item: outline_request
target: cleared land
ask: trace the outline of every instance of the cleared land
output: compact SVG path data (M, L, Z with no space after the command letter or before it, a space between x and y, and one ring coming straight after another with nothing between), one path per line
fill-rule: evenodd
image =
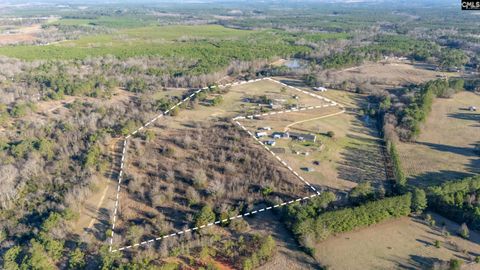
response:
M298 106L323 105L326 103L310 96L287 89L283 89L283 87L277 83L267 80L264 80L253 83L233 86L229 88L228 93L223 95L223 101L219 104L215 106L209 106L206 102L198 104L198 109L190 110L182 110L179 115L172 119L173 123L172 125L178 127L183 125L183 123L191 121L199 121L214 120L221 117L232 118L241 115L250 115L258 113L264 113L272 111L281 110L294 105ZM273 109L266 103L261 104L245 98L254 99L261 99L264 95L266 99L277 100L279 108ZM211 94L206 98L212 100L215 96ZM298 96L299 99L294 99L294 96Z
M468 106L480 106L480 96L470 92L461 92L448 99L442 99L438 98L434 102L432 110L425 124L421 129L421 133L416 143L399 143L398 147L401 157L403 166L411 183L417 185L422 186L438 184L444 181L453 179L462 178L470 174L480 173L480 155L474 151L475 145L480 143L479 127L480 115L478 112L472 112L468 111Z
M37 39L35 35L41 32L42 31L41 26L40 24L35 24L35 25L20 27L14 27L8 31L9 33L0 34L0 45L13 44L23 42L28 42Z
M469 260L480 254L480 237L476 232L471 232L470 241L454 236L459 225L435 215L436 224L445 223L445 230L450 232L452 236L446 237L442 234L442 228L437 227L433 228L416 219L408 218L403 218L373 226L353 232L342 234L327 240L317 245L315 256L317 260L330 269L432 269L433 264L440 260L447 261L453 258ZM434 247L436 239L440 242L440 248ZM475 269L476 265L472 265L469 269Z
M195 226L197 214L206 203L218 213L222 213L223 217L233 216L256 209L268 201L277 202L291 200L311 194L311 190L294 176L276 160L237 127L221 119L249 113L266 112L273 110L269 101L275 102L278 110L292 106L290 99L295 99L295 106L303 106L309 102L324 103L308 95L282 87L280 84L266 80L253 83L236 85L217 92L209 93L200 98L182 106L185 110L180 110L179 115L163 118L152 130L155 138L147 138L144 134L130 140L125 169L125 177L120 198L120 213L115 227L116 235L114 241L115 245L123 246ZM213 107L211 101L222 95L221 103Z
M259 120L251 120L247 119L242 121L249 130L256 131L263 127L271 127L270 135L274 132L281 132L285 131L316 135L316 142L293 140L288 138L276 139L276 145L269 147L273 150L308 181L316 186L341 191L348 191L358 183L368 181L377 186L383 184L386 179L384 160L381 141L378 137L375 120L358 115L358 109L365 105L366 100L364 96L343 91L330 90L320 94L344 105L345 111L339 107L329 107L285 114L280 114L263 117ZM328 135L328 131L333 132L333 138ZM270 138L262 138L262 141L273 140Z
M338 71L330 72L326 75L328 79L326 80L339 81L349 81L356 84L360 82L368 82L375 88L381 89L397 87L401 85L407 85L412 83L419 84L443 76L458 76L458 73L436 71L434 66L418 63L409 63L405 61L391 60L393 61L385 61L378 63L371 63Z

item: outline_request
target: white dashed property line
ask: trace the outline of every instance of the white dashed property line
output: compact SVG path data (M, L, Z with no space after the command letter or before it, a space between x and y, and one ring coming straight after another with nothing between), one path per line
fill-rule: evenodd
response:
M270 210L279 207L313 198L321 194L311 184L306 181L295 171L283 161L272 151L264 145L265 148L280 161L301 180L316 193L309 196L292 200L268 207L246 213L236 216L221 220L218 220L212 223L193 228L148 240L143 242L113 250L112 250L116 217L117 209L118 209L119 195L125 156L127 144L127 140L132 136L154 122L156 120L166 114L203 90L209 89L209 87L205 87L197 90L188 97L184 99L163 113L158 115L146 124L125 137L123 150L122 151L122 158L121 169L119 175L117 193L112 230L109 250L112 252L122 251L157 241L170 237L197 230L200 228L208 227L217 224L231 220ZM271 115L310 109L319 108L338 105L336 103L327 98L301 90L295 87L284 84L271 78L265 78L241 82L236 82L232 84L220 85L218 87L226 87L232 85L236 85L265 80L269 80L291 88L297 91L309 93L313 97L329 102L330 104L298 109L287 110L287 111L274 112L264 115ZM232 119L238 125L258 142L263 145L255 136L236 120L239 119L245 119L245 116L239 116ZM215 86L210 87L214 88Z
M204 87L197 90L181 101L164 112L159 114L145 124L126 136L124 140L122 152L121 163L119 175L117 185L117 190L116 199L113 218L109 250L112 251L113 241L115 233L114 231L118 209L119 201L119 196L121 184L125 158L126 154L127 140L132 136L141 131L145 128L154 123L158 119L164 115L167 115L170 111L179 106L183 103L194 97L197 94L204 90L210 89L209 87ZM263 80L268 78L261 78L263 79L251 80L242 82L242 84ZM122 249L132 248L131 246ZM210 88L214 88L217 86L211 86ZM226 87L221 85L218 87ZM139 244L133 245L138 246Z
M301 108L296 108L288 110L266 113L259 115L258 114L246 116L247 117L240 116L233 118L236 124L242 128L245 131L267 150L271 154L278 160L290 171L298 178L318 195L321 193L312 185L308 182L300 175L290 166L277 155L272 151L263 143L240 123L237 119L243 119L247 118L263 116L267 115L271 115L301 111L310 110L320 108L339 105L337 103L329 99L312 93L304 90L301 90L297 88L278 81L271 78L266 78L266 79L280 84L288 87L302 93L307 94L313 97L329 102L329 104L320 105Z
M312 195L294 200L289 201L280 203L275 205L252 211L225 219L219 220L203 225L199 227L190 228L185 230L176 232L171 234L158 237L147 240L142 242L127 246L119 248L115 250L111 250L111 252L116 252L131 249L132 247L136 247L146 245L154 242L155 241L163 240L163 239L184 234L193 231L195 231L201 228L206 228L220 223L224 223L230 220L233 220L256 214L262 212L274 209L275 208L281 207L297 202L302 201L306 201L319 195L317 194L312 194Z

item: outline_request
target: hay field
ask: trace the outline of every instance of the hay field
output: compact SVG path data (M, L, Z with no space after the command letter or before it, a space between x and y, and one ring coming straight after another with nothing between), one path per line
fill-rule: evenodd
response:
M462 92L457 94L452 99L436 99L433 105L433 108L426 122L421 129L421 133L416 143L400 143L398 147L402 161L403 166L411 183L417 185L422 186L438 184L444 181L464 177L470 174L480 173L480 156L474 152L474 145L480 143L480 139L479 126L480 116L479 112L471 112L466 109L473 105L480 107L480 96L470 92Z
M454 258L469 261L480 254L480 236L476 232L471 232L471 242L454 235L459 225L436 215L432 215L439 225L445 223L447 230L452 234L448 237L443 236L441 227L430 227L420 220L406 217L333 237L321 243L317 244L315 258L323 265L333 269L432 269L433 264L441 260L446 261ZM478 269L478 264L473 264L461 269ZM434 246L437 239L440 243L440 249Z

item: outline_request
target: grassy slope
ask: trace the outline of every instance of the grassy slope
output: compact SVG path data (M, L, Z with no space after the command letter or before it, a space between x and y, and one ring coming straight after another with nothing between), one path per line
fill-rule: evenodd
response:
M434 214L437 224L445 224L452 236L447 238L442 236L441 227L430 227L417 220L405 217L359 230L339 235L316 245L315 258L324 265L329 266L329 269L431 269L433 263L439 260L449 260L453 258L464 258L469 257L462 253L462 249L466 249L469 255L478 254L480 250L478 243L480 239L478 234L471 232L471 242L454 235L459 225ZM440 242L440 248L434 247L435 239ZM457 249L454 244L458 245Z
M422 132L416 143L400 143L398 147L402 160L402 164L409 178L413 184L422 186L427 185L438 184L444 181L463 177L467 174L476 173L480 173L480 157L474 153L474 144L480 142L480 137L478 133L478 121L480 118L478 112L470 112L465 109L469 106L480 104L480 96L474 94L470 92L462 92L449 99L436 99L433 105L433 109L426 122L422 128Z

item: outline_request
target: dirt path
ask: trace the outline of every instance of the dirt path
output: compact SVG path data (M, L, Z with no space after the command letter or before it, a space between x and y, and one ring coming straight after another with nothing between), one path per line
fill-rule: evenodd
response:
M333 116L341 114L345 112L346 111L345 108L342 107L342 111L334 113L331 114L318 117L297 121L288 125L285 127L284 132L287 132L290 128L291 127L297 124L303 123L305 122L317 120Z
M114 138L109 145L109 154L113 159L110 170L106 174L106 176L102 176L96 189L83 204L78 222L74 226L74 231L78 234L84 234L93 233L101 236L105 229L105 225L109 223L109 216L115 200L114 192L116 187L116 175L118 174L119 164L118 157L120 156L119 149L121 141L119 138Z

